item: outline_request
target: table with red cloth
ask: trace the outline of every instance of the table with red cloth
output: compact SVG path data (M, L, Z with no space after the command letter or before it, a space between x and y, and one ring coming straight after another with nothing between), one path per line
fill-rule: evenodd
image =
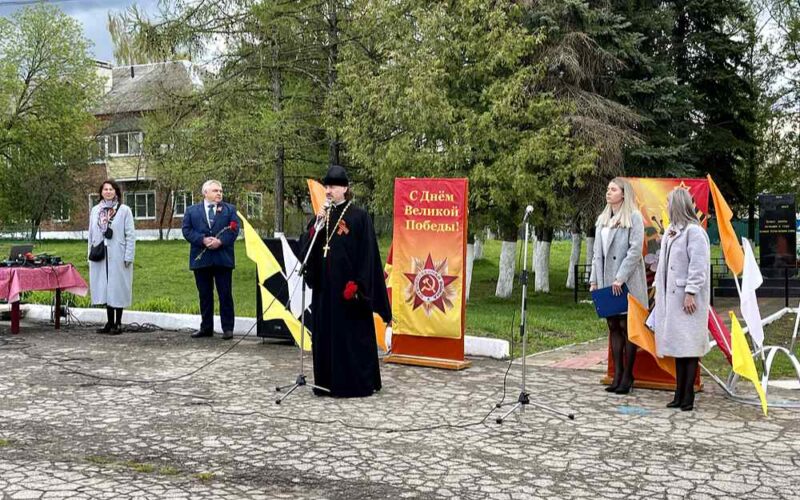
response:
M60 314L61 291L66 291L78 295L85 296L88 291L88 285L72 264L68 264L63 265L30 267L26 266L10 267L0 267L0 299L6 299L12 306L11 332L15 334L19 333L19 322L20 318L19 309L20 293L28 291L45 291L50 290L55 291L56 298L55 319L55 328L60 329Z

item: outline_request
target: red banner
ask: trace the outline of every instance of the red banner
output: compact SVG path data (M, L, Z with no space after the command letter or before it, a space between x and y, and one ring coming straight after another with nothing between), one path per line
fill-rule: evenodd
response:
M468 179L396 179L394 199L394 229L392 249L391 285L393 317L392 351L396 354L463 360L463 338L465 323L465 272L467 228L467 201Z
M707 221L709 202L709 187L707 179L703 178L628 178L636 195L639 209L644 219L645 229L645 254L656 254L660 246L660 238L669 222L667 210L667 197L672 190L679 188L687 189L694 201L698 216L705 228Z

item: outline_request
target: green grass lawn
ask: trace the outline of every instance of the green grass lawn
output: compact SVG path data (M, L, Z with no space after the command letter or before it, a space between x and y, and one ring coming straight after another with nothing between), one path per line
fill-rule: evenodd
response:
M605 323L597 319L590 304L574 304L573 292L565 287L570 247L569 241L553 242L551 257L551 294L538 294L533 292L532 279L529 287L528 316L530 353L605 335ZM182 241L139 241L137 245L134 273L133 309L162 312L200 313L193 275L188 269L188 244ZM475 263L470 302L467 306L467 334L508 339L513 331L516 337L519 323L520 285L515 283L514 293L508 300L494 297L501 242L489 241L485 246L484 259ZM246 256L243 242L239 241L236 247L237 265L234 275L233 290L237 316L255 316L255 266ZM69 241L43 241L36 244L34 252L59 255L67 262L71 262L88 281L87 247L85 242ZM25 298L28 302L49 303L53 294L37 292L28 294ZM89 307L89 298L73 297L73 304L82 307ZM390 241L384 238L380 242L382 256L386 256ZM1 242L0 255L6 254L13 242Z
M551 290L549 294L533 293L533 276L528 291L528 352L537 352L568 344L602 337L607 334L605 322L597 318L591 304L574 303L573 292L565 286L570 248L570 241L557 241L552 244L550 278ZM134 310L199 314L198 300L193 275L188 269L188 244L182 241L140 241L137 246L134 276ZM518 334L521 286L515 282L512 298L501 299L494 296L499 263L500 241L490 241L485 244L484 259L475 263L470 300L467 306L467 333L471 335L510 339L513 332L515 342L514 355L519 354ZM246 256L243 241L238 241L236 249L237 267L234 273L233 289L237 315L255 317L255 266ZM88 281L87 247L85 242L69 241L44 241L36 244L34 253L48 253L61 256L66 262L71 262ZM788 345L794 325L794 315L787 315L765 329L768 344ZM716 348L703 360L713 372L725 376L730 367ZM775 376L792 376L793 370L789 361L779 356L773 367ZM29 302L51 303L53 294L35 291L24 298ZM89 307L89 298L69 296L76 306ZM386 237L379 242L382 256L386 256L390 241ZM0 255L7 254L12 242L1 242ZM711 255L719 255L719 249L715 247ZM580 298L587 298L587 294L582 292ZM529 246L529 259L533 253Z
M565 288L571 243L567 241L553 242L551 251L550 294L533 293L533 275L529 277L528 298L528 352L536 352L576 342L580 342L606 335L605 322L598 319L591 304L575 304L572 290ZM496 298L495 293L501 242L491 241L485 245L484 259L475 263L471 288L471 296L467 308L467 333L475 335L508 339L513 331L517 341L520 318L521 287L516 281L512 297L508 299ZM527 253L531 259L532 245ZM522 244L518 245L518 256ZM580 298L586 298L585 291Z

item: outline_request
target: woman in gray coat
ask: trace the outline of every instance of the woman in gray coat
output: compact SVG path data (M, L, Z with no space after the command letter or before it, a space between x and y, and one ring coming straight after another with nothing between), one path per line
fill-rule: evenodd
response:
M91 254L92 246L105 245L105 258L100 261L89 261L89 273L92 304L106 304L107 322L103 328L97 330L98 333L117 334L122 332L122 317L123 309L131 305L132 298L133 263L135 251L135 232L132 212L128 206L121 203L122 193L118 184L111 180L105 180L99 190L101 201L90 211L88 238L88 249Z
M710 295L710 247L708 237L697 216L691 196L685 189L676 189L669 195L668 214L671 222L662 239L660 255L655 279L656 297L652 320L655 328L656 349L659 357L674 356L676 363L676 388L673 401L666 406L691 412L694 401L694 381L699 359L707 353L710 347L708 336L708 315Z
M644 239L644 228L643 219L638 209L631 184L622 178L614 178L608 185L606 195L606 207L597 219L590 282L590 291L611 286L615 295L622 294L622 285L626 283L630 293L645 306L648 304L645 270L642 254ZM633 370L637 350L636 345L627 340L627 315L623 314L607 318L614 369L613 382L604 390L618 394L629 394L634 381Z

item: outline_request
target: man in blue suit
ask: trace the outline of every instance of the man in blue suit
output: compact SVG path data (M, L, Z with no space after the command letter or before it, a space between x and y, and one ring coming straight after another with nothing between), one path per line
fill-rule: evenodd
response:
M182 234L190 244L189 266L194 273L199 296L201 315L202 319L200 329L191 335L192 338L208 337L213 336L214 299L213 294L215 283L220 305L220 317L224 340L232 339L234 324L234 305L232 295L232 272L235 266L234 243L238 235L240 222L234 206L222 201L223 193L221 182L214 180L208 180L202 185L203 201L188 207L183 218Z

